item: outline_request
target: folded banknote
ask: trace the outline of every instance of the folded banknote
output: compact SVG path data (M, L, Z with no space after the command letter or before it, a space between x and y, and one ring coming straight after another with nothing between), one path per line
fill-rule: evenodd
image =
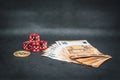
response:
M45 52L41 55L44 56L54 59L63 61L70 62L74 63L79 64L90 66L97 68L103 63L107 60L113 57L109 56L111 55L106 55L102 53L97 49L94 47L89 43L88 42L87 40L63 40L59 41L55 41L57 42L55 43L48 47L50 48L47 49L43 51Z

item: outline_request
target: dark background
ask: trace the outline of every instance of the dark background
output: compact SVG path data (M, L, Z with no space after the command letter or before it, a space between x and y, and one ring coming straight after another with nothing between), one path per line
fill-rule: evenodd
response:
M0 80L119 80L120 76L120 68L119 70L120 62L120 57L119 59L120 53L119 54L120 47L120 29L120 23L120 9L119 0L42 0L0 0ZM74 40L85 39L89 41L92 45L105 54L111 55L113 58L107 61L97 69L94 68L81 65L76 65L76 64L59 61L44 57L41 57L42 52L38 53L32 53L29 57L23 58L17 58L13 56L13 52L17 50L22 50L22 42L28 40L28 37L30 33L37 33L41 34L41 39L44 39L48 41L49 45L51 45L56 40Z

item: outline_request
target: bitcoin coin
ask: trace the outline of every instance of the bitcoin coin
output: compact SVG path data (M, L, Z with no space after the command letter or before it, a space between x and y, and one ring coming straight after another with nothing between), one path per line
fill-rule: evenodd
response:
M28 51L23 50L19 51L16 51L12 54L16 57L26 57L30 55L31 53Z

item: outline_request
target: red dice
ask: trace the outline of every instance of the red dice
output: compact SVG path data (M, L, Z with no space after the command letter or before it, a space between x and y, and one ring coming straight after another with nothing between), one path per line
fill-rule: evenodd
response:
M27 41L23 42L23 49L27 50L31 50L32 48L32 43L30 41Z
M29 40L30 41L40 41L40 35L36 33L32 33L31 35L30 33Z
M41 44L41 48L40 46L41 50L44 50L48 48L48 44L47 41L43 40L41 40L40 42Z
M28 50L30 50L34 52L41 52L39 51L47 49L48 45L47 41L43 40L40 40L40 35L36 33L32 33L31 35L30 33L29 40L30 41L27 41L23 42L23 49Z
M33 52L40 52L41 50L39 45L34 45L32 49Z

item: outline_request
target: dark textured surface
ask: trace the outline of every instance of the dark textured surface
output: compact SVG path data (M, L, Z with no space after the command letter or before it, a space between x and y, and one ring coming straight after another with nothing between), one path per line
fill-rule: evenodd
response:
M120 68L119 70L120 62L119 53L120 45L119 41L120 41L119 15L119 2L116 0L111 0L107 1L101 0L43 0L45 1L39 0L28 0L30 1L24 0L17 1L15 0L0 0L0 80L119 80ZM94 68L81 65L76 65L76 64L59 61L44 57L41 57L42 52L38 53L32 53L29 57L23 58L17 58L13 56L13 52L17 50L22 50L22 42L28 40L29 33L33 33L34 32L41 34L41 39L44 39L48 41L49 45L53 43L54 43L55 40L72 40L85 39L89 41L92 45L105 54L111 55L113 58L105 62L100 68L96 69Z

